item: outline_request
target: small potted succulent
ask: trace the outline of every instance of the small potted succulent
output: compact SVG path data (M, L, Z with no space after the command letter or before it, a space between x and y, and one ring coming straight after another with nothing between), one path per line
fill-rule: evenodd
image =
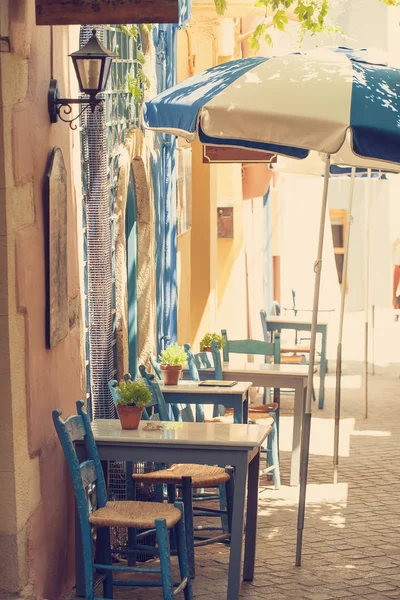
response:
M180 346L175 344L171 344L164 349L159 356L161 372L162 372L163 380L165 385L177 385L183 366L187 360L186 351Z
M127 379L120 382L116 389L119 397L117 403L117 409L121 424L122 429L138 429L142 414L145 406L151 402L152 396L150 389L146 385L142 378L132 380Z
M220 350L224 347L225 343L224 338L220 335L216 333L206 333L200 342L200 352L212 352L212 342L215 341L217 342L218 348Z

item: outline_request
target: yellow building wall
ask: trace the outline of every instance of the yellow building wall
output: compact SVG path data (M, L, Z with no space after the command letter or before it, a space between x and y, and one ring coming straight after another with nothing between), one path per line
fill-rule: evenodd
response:
M233 338L252 336L261 337L259 310L264 307L263 290L264 239L262 198L254 201L251 211L251 201L243 202L241 164L203 164L201 146L197 141L193 143L192 178L192 230L178 237L178 343L190 342L196 352L199 348L199 341L207 331L219 331L223 328L227 329L229 336ZM230 44L222 44L218 21L195 9L192 23L188 29L178 32L178 80L180 81L213 65L231 60L234 56L219 56L218 44L227 49ZM233 239L218 239L217 234L217 208L226 206L233 207L234 235ZM247 278L246 267L245 239L247 240L249 271ZM232 45L235 56L240 52L240 44Z

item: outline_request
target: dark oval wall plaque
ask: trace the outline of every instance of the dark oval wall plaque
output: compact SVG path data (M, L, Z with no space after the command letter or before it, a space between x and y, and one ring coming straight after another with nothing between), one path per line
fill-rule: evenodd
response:
M45 196L46 244L46 343L50 349L67 336L69 331L68 284L67 245L67 173L61 149L56 146L51 153L49 161L49 167L46 175Z

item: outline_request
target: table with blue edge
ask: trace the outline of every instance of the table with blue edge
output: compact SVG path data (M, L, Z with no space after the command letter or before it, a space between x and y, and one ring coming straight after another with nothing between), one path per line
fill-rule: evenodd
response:
M234 410L234 424L248 423L248 417L249 390L253 382L243 382L239 381L230 387L207 386L199 385L199 381L188 381L180 380L177 385L172 386L161 383L159 384L165 400L167 403L186 404L203 404L220 405Z

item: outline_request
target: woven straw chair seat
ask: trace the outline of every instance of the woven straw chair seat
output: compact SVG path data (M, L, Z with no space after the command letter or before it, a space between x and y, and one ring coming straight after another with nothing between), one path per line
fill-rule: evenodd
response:
M295 345L291 346L284 346L280 348L282 354L283 353L309 353L310 351L310 345Z
M119 501L115 502L107 502L106 506L98 509L89 516L89 522L98 527L108 526L113 527L133 527L138 528L151 529L155 527L155 520L159 518L165 519L168 528L172 527L181 519L181 512L171 504L135 501Z
M180 485L183 477L191 477L192 481L192 487L210 487L225 483L230 479L230 475L222 468L215 466L208 466L192 464L174 464L169 468L143 474L135 472L132 476L135 481L150 483L163 483Z

